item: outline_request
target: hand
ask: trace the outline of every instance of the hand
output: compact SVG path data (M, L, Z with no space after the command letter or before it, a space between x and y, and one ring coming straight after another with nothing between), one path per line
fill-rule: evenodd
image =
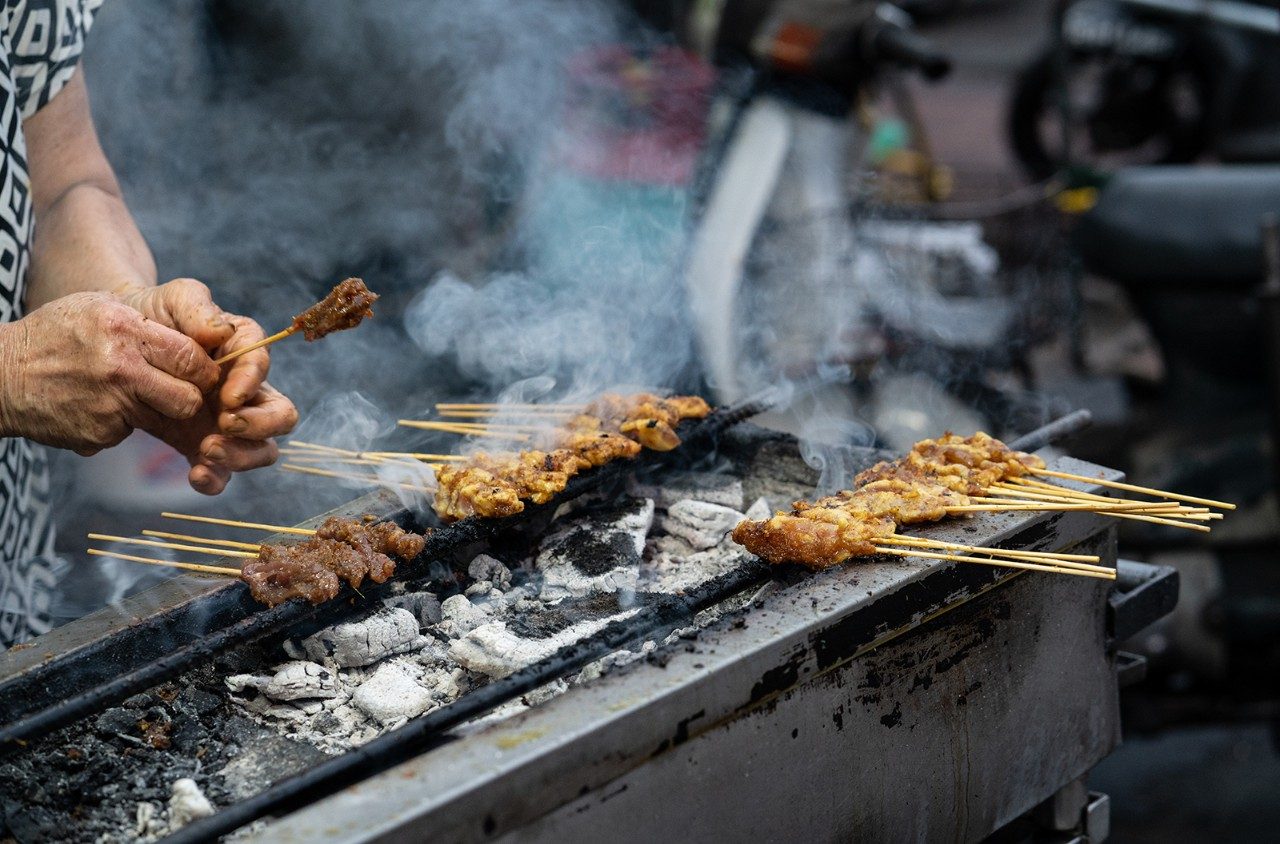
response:
M191 338L148 319L109 293L75 293L42 306L17 322L0 327L0 435L24 437L87 455L119 443L135 428L156 428L194 418L205 405L203 393L216 385L220 373L207 354Z
M146 429L176 448L193 465L188 480L197 491L212 495L222 492L233 473L272 464L279 453L270 438L288 433L297 422L297 411L288 399L265 382L269 367L269 354L265 348L245 354L230 364L215 396L210 396L198 415L185 421L164 420L154 429ZM264 334L256 322L246 317L225 313L213 301L207 286L193 279L177 279L161 286L146 288L126 294L125 300L145 316L185 334L216 358L261 340Z

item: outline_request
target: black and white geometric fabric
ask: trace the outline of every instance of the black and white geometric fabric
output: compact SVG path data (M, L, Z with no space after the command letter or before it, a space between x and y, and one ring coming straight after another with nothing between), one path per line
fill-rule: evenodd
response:
M103 0L4 0L0 16L0 323L21 319L34 226L23 119L31 117L61 90L75 71L94 14ZM0 439L0 649L48 630L54 583L52 571L53 530L50 515L48 464L42 448L24 439Z

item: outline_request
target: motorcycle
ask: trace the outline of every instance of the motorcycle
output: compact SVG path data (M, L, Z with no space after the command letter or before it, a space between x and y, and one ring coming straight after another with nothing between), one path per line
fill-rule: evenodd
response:
M1016 77L1010 99L1007 130L1016 156L1030 176L1038 180L1072 168L1110 171L1122 166L1189 162L1206 157L1231 162L1280 161L1280 10L1263 4L1230 0L1059 0L1054 7L1049 43Z

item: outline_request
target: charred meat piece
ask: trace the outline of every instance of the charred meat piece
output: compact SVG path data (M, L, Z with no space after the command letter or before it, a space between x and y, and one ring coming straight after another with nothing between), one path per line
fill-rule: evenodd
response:
M856 556L865 556L877 553L873 542L878 538L894 534L894 525L891 519L870 519L838 509L817 508L794 514L779 513L767 520L741 522L731 534L734 540L762 559L774 564L794 562L816 569L836 565Z
M258 601L272 607L296 597L304 598L313 604L319 604L336 596L341 588L338 576L318 560L309 558L306 553L294 551L306 542L295 546L263 545L258 552L258 558L247 562L242 569L241 578L249 585L252 596Z
M333 332L353 328L366 318L374 316L370 306L380 297L368 289L360 278L348 278L336 285L325 298L295 317L292 324L293 330L302 330L307 341L314 341Z
M364 520L330 517L321 524L314 537L291 545L263 545L256 560L249 561L243 568L241 577L248 583L253 597L271 607L295 597L302 597L316 605L337 596L341 580L358 589L366 577L376 583L386 582L396 570L392 555L407 560L413 559L425 547L425 537L406 532L392 523L370 523Z

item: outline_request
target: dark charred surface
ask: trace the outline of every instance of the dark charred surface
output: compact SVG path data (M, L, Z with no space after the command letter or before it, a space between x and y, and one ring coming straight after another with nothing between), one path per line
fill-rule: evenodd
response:
M104 835L115 841L136 829L138 805L147 802L166 807L174 780L192 777L215 806L224 806L278 778L316 763L324 756L312 747L290 740L237 714L221 691L221 677L210 669L132 697L92 718L59 731L0 764L0 838L26 842L94 842Z
M595 594L585 598L566 598L553 607L525 612L508 620L507 628L521 637L537 639L549 638L575 624L588 619L605 617L617 614L623 609L616 593Z

